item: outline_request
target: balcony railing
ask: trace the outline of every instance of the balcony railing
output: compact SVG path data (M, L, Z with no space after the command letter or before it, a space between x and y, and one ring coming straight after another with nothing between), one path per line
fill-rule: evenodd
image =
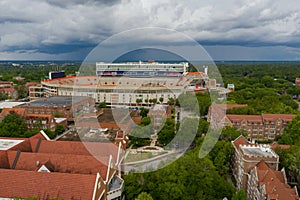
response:
M120 178L117 176L115 176L109 186L107 194L107 198L108 200L116 198L121 196L123 191L124 184L124 180Z

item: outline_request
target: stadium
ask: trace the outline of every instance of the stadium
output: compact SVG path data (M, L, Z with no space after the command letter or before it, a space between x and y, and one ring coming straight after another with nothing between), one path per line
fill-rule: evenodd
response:
M193 92L203 92L210 88L216 87L215 84L215 80L210 80L206 72L188 72L189 65L187 62L177 63L160 63L152 61L148 62L109 63L100 62L96 62L95 75L91 76L69 76L62 78L58 78L50 80L45 80L41 82L45 97L54 96L86 96L93 97L97 103L106 102L108 106L140 106L138 105L149 106L150 102L159 102L165 105L171 98L176 99L180 94L188 91Z

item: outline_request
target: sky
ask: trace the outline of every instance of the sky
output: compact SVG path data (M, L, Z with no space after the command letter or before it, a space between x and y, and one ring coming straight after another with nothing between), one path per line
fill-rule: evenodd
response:
M229 0L223 1L215 0L74 0L0 0L0 60L81 60L86 58L91 50L96 47L103 49L103 42L110 41L105 47L110 49L109 53L113 54L120 46L127 47L121 51L150 47L163 47L191 54L196 54L191 40L202 46L213 60L300 60L300 2L296 0ZM147 27L154 27L157 31L148 31ZM151 54L148 59L155 59L155 55ZM99 59L106 59L104 53ZM197 54L192 58L197 59Z

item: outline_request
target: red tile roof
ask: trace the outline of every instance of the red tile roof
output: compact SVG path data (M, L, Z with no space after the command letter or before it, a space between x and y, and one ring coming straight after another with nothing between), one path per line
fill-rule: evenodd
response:
M112 143L83 142L60 141L50 141L41 133L29 138L27 138L21 143L6 151L0 151L0 197L12 198L17 197L27 198L30 197L36 197L39 199L49 199L58 197L62 199L92 199L95 186L96 178L99 174L102 180L106 180L111 176L114 169L111 168L115 165L108 166L110 163L111 154L114 161L112 164L116 163L118 156L118 147ZM44 165L51 172L37 172ZM21 150L20 154L15 150Z
M18 170L0 169L0 183L1 187L0 192L0 196L8 198L22 197L23 198L36 197L39 199L50 199L58 197L65 200L72 199L92 199L94 187L96 179L96 175L77 174L61 173L54 173Z
M280 119L286 121L293 121L291 120L297 116L294 114L262 114L262 116L263 120L274 121Z
M299 200L299 196L296 193L295 189L293 189L285 182L284 173L279 171L275 171L269 168L267 164L263 161L262 161L256 165L257 172L259 185L265 186L266 190L266 196L270 198L271 199L293 200Z
M25 112L25 109L23 108L3 108L2 112L0 113L0 117L4 117L3 118L7 115L13 113L19 114L17 115L20 116L24 116Z
M109 161L109 157L99 157L80 155L55 154L43 153L35 153L21 152L17 161L15 168L17 170L35 171L43 165L47 163L51 163L53 172L67 173L76 174L95 174L100 173L101 177L105 180L108 167L107 166ZM11 167L16 155L16 151L8 151L7 153L10 166Z
M262 118L261 115L235 115L230 114L226 115L229 120L233 122L239 122L243 120L245 120L249 122L262 122Z
M86 142L64 141L50 141L42 140L39 148L38 153L42 153L63 154L67 154L84 155L88 155L107 157L107 156L112 155L115 161L117 159L118 149L118 147L114 144L110 142L105 143L101 142Z
M240 145L245 145L249 144L249 143L244 136L241 135L238 137L232 142L236 148L239 148Z
M277 147L283 149L289 149L290 147L290 145L278 144L274 143L270 145L272 150L274 150L275 151Z
M28 118L34 117L35 118L46 118L50 119L54 116L51 114L26 114L25 117Z

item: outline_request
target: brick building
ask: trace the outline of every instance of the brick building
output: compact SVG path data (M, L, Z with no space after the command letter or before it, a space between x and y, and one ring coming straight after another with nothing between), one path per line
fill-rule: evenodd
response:
M264 160L272 170L278 170L279 157L270 147L269 145L264 145L254 144L247 141L243 136L240 136L232 142L234 149L234 153L232 165L233 175L236 179L237 185L236 184L237 189L243 189L247 192L247 185L249 173L250 170L257 165L260 161Z
M270 168L266 162L262 160L254 167L250 170L247 188L247 195L249 200L267 199L272 200L300 200L296 187L292 188L288 185L286 177L285 170L277 171Z
M44 97L44 91L42 85L42 84L35 82L27 82L25 86L26 88L29 92L29 97L31 101L34 100L36 100L40 98Z
M55 96L47 98L41 99L18 106L25 109L27 114L39 114L44 115L51 114L55 117L63 118L67 118L67 122L72 122L74 120L73 117L74 114L80 112L90 112L90 110L95 108L93 107L95 103L93 99L89 97L73 96L75 97L67 96L69 97L61 96Z
M20 117L24 117L27 128L30 130L37 128L44 129L49 129L53 131L54 131L57 125L59 124L63 125L64 128L67 128L67 119L65 118L56 118L52 113L48 114L43 114L27 113L27 110L24 108L14 107L16 108L3 108L2 112L0 114L0 122L4 119L6 115L15 113Z
M295 80L295 84L296 86L300 86L300 78L296 78Z
M252 141L261 140L275 140L275 137L282 134L284 130L288 125L288 123L292 121L292 119L296 117L296 115L292 114L272 114L250 115L234 115L228 114L224 119L224 125L227 126L235 127L240 130L244 130L244 131L248 132L248 139Z
M9 97L11 98L15 98L17 97L17 93L15 89L14 90L14 86L13 82L4 81L0 81L0 93L4 93L5 94Z
M154 108L151 108L147 116L151 118L151 122L155 131L159 131L161 129L164 122L165 118L167 118L167 106L157 104L152 107Z
M14 139L0 138L0 198L10 199L15 197L24 198L35 197L39 199L51 199L56 198L68 200L69 199L122 199L122 194L124 185L124 181L121 177L121 166L124 156L122 152L121 143L117 145L110 143L86 142L87 143L64 141L50 141L46 134L42 132L30 138L22 138Z
M224 127L224 119L226 116L226 111L229 109L241 107L244 107L248 105L246 104L217 104L213 103L209 108L208 112L208 116L207 118L208 122L210 122L212 128L216 129Z

